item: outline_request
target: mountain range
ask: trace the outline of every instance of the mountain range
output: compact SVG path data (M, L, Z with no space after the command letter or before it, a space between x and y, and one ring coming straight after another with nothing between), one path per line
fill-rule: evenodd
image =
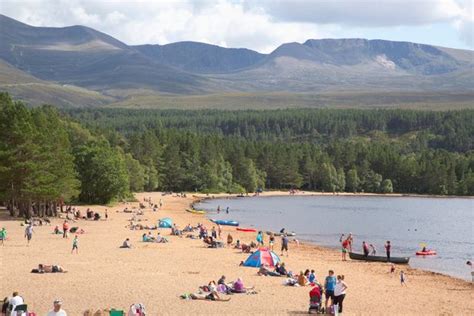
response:
M47 102L65 106L98 106L142 98L158 96L182 97L222 94L268 95L279 94L332 94L342 92L389 94L398 93L474 94L474 51L454 49L416 43L381 40L351 39L310 39L303 43L289 43L283 44L267 55L246 48L226 48L198 42L180 42L163 45L128 45L108 35L85 26L55 27L33 27L0 14L0 90L9 91L15 96L34 105Z

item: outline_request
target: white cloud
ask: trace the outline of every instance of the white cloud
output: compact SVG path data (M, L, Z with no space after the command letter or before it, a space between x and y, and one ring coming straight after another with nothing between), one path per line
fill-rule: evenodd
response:
M0 7L1 13L26 23L38 26L65 26L79 24L91 27L111 35L128 44L165 43L187 40L201 41L229 47L247 47L263 52L268 52L284 42L303 41L309 38L334 37L344 37L345 26L368 27L390 27L402 25L423 25L433 23L452 23L462 38L472 46L472 0L312 0L263 0L259 1L247 0L205 0L201 1L183 0L154 1L150 0L133 1L129 0L102 1L86 0L2 0Z
M307 22L323 24L330 24L334 23L346 25L361 26L374 26L378 27L408 25L418 25L430 23L439 23L452 21L462 15L463 11L459 4L456 0L315 0L311 1L305 0L263 0L259 3L265 11L275 17L276 20L299 22Z

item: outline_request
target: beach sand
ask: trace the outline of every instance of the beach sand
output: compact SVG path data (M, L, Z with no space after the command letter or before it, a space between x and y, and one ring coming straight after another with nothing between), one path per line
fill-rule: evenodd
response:
M72 236L68 239L52 234L54 226L63 224L61 219L52 219L52 225L36 227L32 242L28 247L24 235L24 228L19 221L10 219L3 214L0 226L8 230L8 239L4 247L0 247L0 295L9 296L14 291L19 291L32 311L42 316L51 309L53 300L59 298L63 300L63 307L70 316L81 315L86 309L114 308L127 310L132 303L144 303L149 315L278 315L307 313L310 287L287 287L282 285L284 278L257 276L255 268L239 267L239 263L249 256L234 249L209 249L199 240L169 236L169 229L162 229L163 233L171 242L166 244L142 243L141 236L145 231L132 231L125 227L131 214L115 211L138 206L138 202L113 206L79 206L83 214L88 207L103 214L104 208L108 209L109 219L98 221L81 220L71 225L83 228L87 232L79 237L79 254L71 254ZM288 268L295 272L307 269L314 269L318 280L323 282L328 270L333 269L338 274L344 274L348 288L344 306L344 314L351 315L473 315L473 286L469 282L434 273L398 266L395 274L390 274L388 264L348 261L343 263L337 250L302 244L298 247L291 242L289 257L282 257ZM198 197L190 195L186 198L163 196L159 193L136 194L139 201L150 196L155 204L162 198L164 207L156 213L146 208L142 223L153 225L159 218L170 217L182 228L189 223L194 224L205 222L209 230L213 224L202 215L194 215L184 211ZM231 302L188 301L180 299L178 295L197 291L198 286L206 284L211 280L216 280L223 274L229 281L241 276L247 286L255 286L258 295L231 295ZM40 263L61 265L70 272L63 274L33 274L29 272ZM223 240L229 233L244 242L255 240L256 233L237 233L234 227L223 227ZM402 268L407 274L407 287L401 287L398 274ZM131 238L133 249L119 249L125 238Z

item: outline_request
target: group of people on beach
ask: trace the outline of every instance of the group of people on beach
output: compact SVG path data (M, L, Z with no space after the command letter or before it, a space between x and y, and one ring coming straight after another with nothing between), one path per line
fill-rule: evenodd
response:
M1 316L15 316L26 315L27 311L27 305L23 297L19 295L18 291L14 291L10 297L6 297L4 298L1 310ZM53 301L53 308L45 316L67 316L66 311L62 309L62 302L59 298Z
M233 282L227 282L226 278L223 274L218 281L211 280L207 285L200 286L197 292L193 293L187 293L180 296L184 299L200 300L223 301L229 301L231 298L225 298L221 295L244 294L257 294L254 286L250 287L246 287L241 277L237 278L237 280Z
M347 261L346 253L353 252L353 246L354 238L352 233L349 233L346 238L344 233L341 235L339 240L341 243L342 261ZM362 245L362 251L365 257L372 256L376 256L377 250L374 244L370 243L370 244L363 240ZM388 262L390 261L391 251L392 246L390 241L388 239L384 245L386 257Z

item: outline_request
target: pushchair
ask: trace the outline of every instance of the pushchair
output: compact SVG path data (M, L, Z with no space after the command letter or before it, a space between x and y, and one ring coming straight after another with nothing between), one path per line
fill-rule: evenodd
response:
M311 290L309 294L310 298L308 314L324 314L325 311L324 311L322 295L322 289L320 285L316 283L316 286Z

